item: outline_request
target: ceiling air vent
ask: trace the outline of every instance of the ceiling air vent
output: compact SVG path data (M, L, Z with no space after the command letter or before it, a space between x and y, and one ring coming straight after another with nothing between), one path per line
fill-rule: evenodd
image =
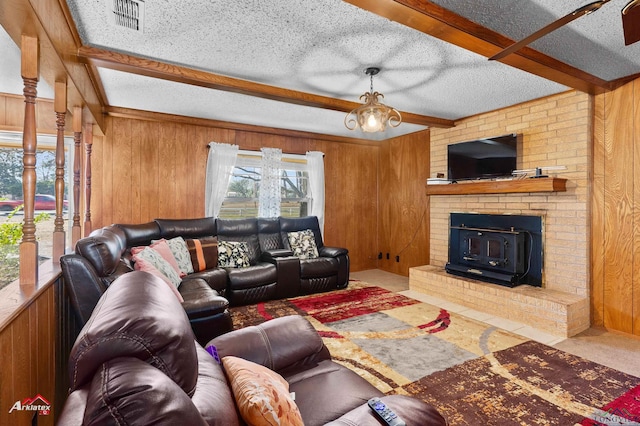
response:
M143 31L144 15L144 0L108 0L108 2L110 9L112 20L115 25L141 32Z

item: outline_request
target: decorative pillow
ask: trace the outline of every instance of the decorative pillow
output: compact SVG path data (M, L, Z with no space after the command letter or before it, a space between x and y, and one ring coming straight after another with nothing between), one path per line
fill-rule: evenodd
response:
M134 265L135 270L147 272L152 274L160 278L171 288L178 300L182 303L185 301L175 285L169 281L169 279L164 275L149 262L139 257L139 259Z
M177 272L180 278L186 275L180 268L175 257L172 252L166 240L164 238L159 240L155 240L148 246L152 249L159 253L163 259L167 261L172 268ZM139 253L145 247L133 247L131 250L132 255Z
M193 266L191 261L191 257L189 252L188 247L183 237L179 236L166 241L181 271L185 274L189 274L194 272Z
M210 236L208 237L203 237L199 239L186 239L185 241L187 245L194 273L195 272L200 272L208 269L212 269L216 267L218 262L218 241L216 237Z
M142 260L148 262L161 273L177 288L181 284L181 279L179 275L173 267L155 250L149 247L145 247L141 250L136 250L132 249L132 254L135 250L136 253L132 256L132 260L136 263Z
M236 403L242 417L246 423L252 426L264 426L281 425L304 426L299 409L289 394L289 384L277 373L261 365L239 358L231 356L221 358L225 373L231 385Z
M218 248L218 265L222 267L241 268L250 266L249 253L247 242L219 241Z
M289 232L287 235L293 254L301 259L311 259L319 257L314 234L312 230L308 229L301 231Z

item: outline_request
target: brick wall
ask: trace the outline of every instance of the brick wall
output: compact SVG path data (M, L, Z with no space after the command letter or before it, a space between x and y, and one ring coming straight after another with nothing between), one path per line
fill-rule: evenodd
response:
M591 119L592 100L589 95L573 91L475 116L457 122L455 129L431 129L431 174L446 173L447 144L485 137L497 136L509 133L517 133L522 135L518 153L518 169L526 169L548 166L567 166L566 170L556 175L567 179L567 192L493 195L432 196L430 206L431 222L430 249L431 255L430 264L443 267L448 257L448 221L450 212L464 212L539 215L543 219L544 256L543 287L577 295L588 296L588 176L591 141Z

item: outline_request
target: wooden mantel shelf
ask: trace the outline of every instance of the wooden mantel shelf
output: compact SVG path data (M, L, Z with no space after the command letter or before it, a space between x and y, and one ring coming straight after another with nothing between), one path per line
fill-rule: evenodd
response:
M567 179L551 177L545 178L529 178L513 180L507 180L487 181L463 183L451 184L426 185L426 191L427 195L456 195L479 194L516 193L549 192L562 192L566 191L566 183Z

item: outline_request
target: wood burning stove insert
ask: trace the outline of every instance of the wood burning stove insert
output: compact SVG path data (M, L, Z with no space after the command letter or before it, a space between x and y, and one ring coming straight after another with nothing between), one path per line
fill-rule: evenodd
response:
M445 265L446 272L513 287L524 283L536 286L542 286L542 225L541 218L536 216L494 215L466 214L452 213L451 220L449 246L449 262Z

